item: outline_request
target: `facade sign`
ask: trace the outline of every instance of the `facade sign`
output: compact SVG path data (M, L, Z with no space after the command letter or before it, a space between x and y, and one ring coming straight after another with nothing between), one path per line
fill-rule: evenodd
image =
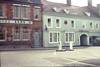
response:
M27 21L23 20L25 21L19 20L0 20L0 23L8 23L21 24L32 24L32 21Z

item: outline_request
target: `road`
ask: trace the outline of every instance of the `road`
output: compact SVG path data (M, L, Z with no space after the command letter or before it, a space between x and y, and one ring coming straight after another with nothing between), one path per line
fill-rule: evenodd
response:
M81 67L85 66L90 67L100 67L100 47L78 47L73 50L75 51L68 51L60 52L56 52L56 50L35 50L21 51L22 50L18 51L4 51L0 52L1 62L1 67L29 67L44 66L42 67L47 66L45 67L49 66L50 67L55 66L59 66L64 67L65 65L65 67L69 66L73 67L71 66L78 67L78 66Z

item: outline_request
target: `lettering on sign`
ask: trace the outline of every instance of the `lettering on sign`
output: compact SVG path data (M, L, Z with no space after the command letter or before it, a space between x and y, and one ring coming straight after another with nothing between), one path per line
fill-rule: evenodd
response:
M28 21L16 20L0 20L0 23L8 23L21 24L32 24L32 21Z

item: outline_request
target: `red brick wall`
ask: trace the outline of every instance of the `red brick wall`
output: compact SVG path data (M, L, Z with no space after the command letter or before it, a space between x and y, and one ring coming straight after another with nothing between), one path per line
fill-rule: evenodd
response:
M5 10L6 17L10 19L13 17L13 12L12 5L13 4L9 3L4 4L6 5Z

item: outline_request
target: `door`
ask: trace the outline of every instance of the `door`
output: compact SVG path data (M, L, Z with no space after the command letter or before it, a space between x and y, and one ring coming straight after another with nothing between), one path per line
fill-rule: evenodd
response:
M40 47L40 33L38 32L34 32L34 47Z
M85 46L89 44L88 43L87 40L88 42L87 35L84 34L80 36L80 44L81 46Z

